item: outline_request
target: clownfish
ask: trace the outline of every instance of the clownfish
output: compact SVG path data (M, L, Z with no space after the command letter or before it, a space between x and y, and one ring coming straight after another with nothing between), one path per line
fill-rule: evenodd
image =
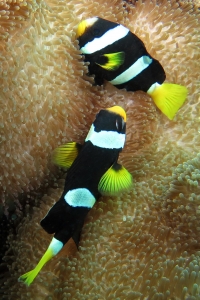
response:
M113 22L97 17L93 17L80 22L77 31L77 38L79 42L80 50L85 57L85 62L89 62L89 74L95 75L95 83L98 85L102 85L105 79L119 89L125 89L128 91L136 91L141 90L149 94L153 99L157 107L171 120L173 119L178 110L183 104L187 96L187 91L186 87L180 85L168 83L163 83L166 78L165 72L161 64L148 53L143 42L127 28L117 23Z
M69 169L66 176L64 190L59 200L54 204L45 217L41 220L40 224L47 233L55 234L48 248L35 268L27 273L19 277L19 281L24 283L29 286L46 263L60 251L71 237L78 248L81 232L86 215L94 205L101 195L116 195L121 192L128 189L132 186L132 176L123 166L117 163L118 157L124 146L126 134L126 114L123 108L119 106L115 106L110 108L100 110L90 129L83 145L72 142L61 146L55 149L53 155L53 162L59 166Z

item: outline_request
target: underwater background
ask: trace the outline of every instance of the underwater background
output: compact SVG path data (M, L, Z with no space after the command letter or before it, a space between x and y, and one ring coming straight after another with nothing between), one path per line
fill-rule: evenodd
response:
M0 142L1 160L0 183L1 205L0 252L2 259L0 267L0 299L66 299L119 299L200 299L200 115L200 1L129 1L109 0L105 1L27 0L5 0L0 3ZM64 248L61 253L49 262L39 274L32 285L28 287L17 281L18 277L35 266L47 247L52 237L43 231L39 223L50 208L59 198L63 190L65 174L51 163L51 155L54 148L61 144L71 141L82 143L98 110L119 104L127 111L127 134L126 145L120 157L120 162L132 173L134 180L134 188L118 197L102 197L88 215L82 232L79 252L71 240ZM143 40L149 53L161 62L167 75L166 81L184 85L188 88L188 99L171 122L156 108L152 100L146 93L118 90L107 83L102 87L93 86L93 77L87 77L87 67L83 62L76 38L77 25L82 19L98 16L123 24Z

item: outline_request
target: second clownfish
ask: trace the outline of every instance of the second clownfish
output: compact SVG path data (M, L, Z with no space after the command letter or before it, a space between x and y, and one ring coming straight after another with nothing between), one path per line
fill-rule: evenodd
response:
M113 22L97 17L93 17L83 21L78 25L77 36L81 52L85 55L85 61L90 63L88 67L90 75L95 75L95 84L102 85L105 79L119 89L125 89L128 91L136 91L141 90L148 93L153 99L157 107L171 120L173 119L178 110L183 104L187 95L187 91L186 87L180 85L168 83L164 83L166 77L165 72L161 64L148 53L143 42L127 28L117 23Z

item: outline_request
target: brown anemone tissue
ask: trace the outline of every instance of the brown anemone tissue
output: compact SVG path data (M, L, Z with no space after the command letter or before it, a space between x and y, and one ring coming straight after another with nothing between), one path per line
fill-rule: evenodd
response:
M38 223L62 192L64 181L57 181L58 189L49 189L48 193L42 197L40 207L34 208L31 214L27 206L27 215L21 223L16 236L10 235L8 239L9 249L4 258L5 264L9 271L1 280L0 294L2 299L61 299L92 300L103 299L107 300L158 299L200 299L200 156L199 152L200 144L199 94L200 90L200 17L198 9L192 3L173 1L138 1L134 3L130 1L56 1L27 1L26 18L19 18L22 26L18 26L12 35L12 26L5 22L8 35L1 50L1 63L3 70L1 74L2 122L2 152L4 156L2 183L4 195L26 192L31 188L35 189L47 179L51 171L49 161L50 153L55 146L70 140L83 141L96 112L101 108L116 104L123 105L127 112L127 140L125 148L120 157L121 162L132 172L134 179L134 186L132 190L117 197L103 197L89 213L81 235L80 250L76 251L73 242L69 242L59 255L50 261L43 269L29 288L16 281L18 277L35 266L47 247L52 237L45 233ZM75 35L77 25L80 20L95 15L122 23L143 40L149 52L163 64L167 75L167 81L185 85L189 92L186 102L171 122L156 109L150 98L143 92L132 93L118 90L107 84L102 88L92 86L92 79L86 76L87 68L82 62Z

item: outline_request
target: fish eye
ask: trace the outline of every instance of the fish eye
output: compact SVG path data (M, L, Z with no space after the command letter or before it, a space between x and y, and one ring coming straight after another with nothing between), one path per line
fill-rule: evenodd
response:
M118 117L116 120L116 128L118 133L119 131L119 133L123 130L125 122L124 121L121 117L120 120Z
M92 32L92 34L94 37L99 35L100 31L98 28L94 28Z

